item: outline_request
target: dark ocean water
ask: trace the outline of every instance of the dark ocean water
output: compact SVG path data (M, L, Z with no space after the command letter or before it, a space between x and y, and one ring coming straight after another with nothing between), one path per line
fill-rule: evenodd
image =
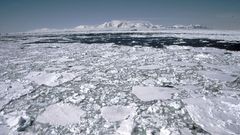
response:
M136 46L147 46L157 48L163 48L166 46L175 45L182 46L203 47L212 47L216 48L229 50L234 51L240 51L240 42L238 41L229 41L217 40L209 39L205 38L205 39L201 38L195 39L180 38L172 37L155 37L152 35L156 34L160 34L158 33L106 33L92 33L88 34L50 34L34 36L32 36L34 35L17 37L11 36L7 38L19 40L19 38L22 40L28 40L28 38L39 38L39 40L25 43L26 44L32 44L53 43L84 43L88 44L99 43L113 43L117 45ZM4 40L4 38L0 39L0 40Z

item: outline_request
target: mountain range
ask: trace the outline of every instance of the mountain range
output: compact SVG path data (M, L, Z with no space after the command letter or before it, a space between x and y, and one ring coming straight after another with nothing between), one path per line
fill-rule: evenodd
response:
M112 21L106 22L102 24L98 25L80 25L74 28L66 29L52 29L46 28L38 29L30 31L31 32L42 32L61 31L153 31L157 30L174 29L185 29L183 30L192 29L209 29L205 26L199 25L200 24L192 25L194 24L188 25L175 25L171 26L155 25L147 21L136 21L118 20L114 20Z

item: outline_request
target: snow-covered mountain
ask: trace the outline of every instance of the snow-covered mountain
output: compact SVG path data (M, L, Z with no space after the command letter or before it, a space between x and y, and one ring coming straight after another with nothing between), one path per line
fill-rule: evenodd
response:
M74 30L137 30L150 30L159 29L163 26L157 25L153 25L152 23L145 21L135 21L117 20L113 20L113 21L102 23L104 24L96 25L81 25L74 28Z
M200 24L194 25L175 25L171 26L155 25L147 21L134 21L118 20L114 20L112 21L103 23L103 24L93 26L85 25L81 25L74 28L76 30L111 30L128 30L133 31L150 30L154 30L171 29L206 29L207 27L199 25Z
M74 28L68 29L50 29L48 28L38 29L30 31L29 32L37 33L38 32L55 32L72 31L151 31L175 29L182 29L186 30L193 29L207 29L207 27L200 25L175 25L171 26L155 25L151 23L148 21L136 21L118 20L114 20L112 21L106 22L102 24L98 25L80 25Z
M114 21L106 22L98 26L97 27L97 28L104 29L157 29L159 26L151 24L150 22L144 21L128 21L112 20Z

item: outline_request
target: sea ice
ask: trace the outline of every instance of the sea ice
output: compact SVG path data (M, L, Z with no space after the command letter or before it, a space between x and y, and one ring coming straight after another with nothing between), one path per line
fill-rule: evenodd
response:
M2 108L2 106L3 106L11 100L18 98L22 95L27 94L31 89L31 87L26 87L25 89L24 83L18 82L20 81L15 81L13 82L12 82L8 84L0 84L0 108Z
M198 97L200 98L195 98L185 99L182 101L186 104L187 104L186 108L193 121L200 126L206 131L214 135L236 135L240 134L240 100L228 97L229 98L223 97L218 97L220 98L212 97L207 98L205 97Z
M229 74L224 73L219 71L198 71L199 74L202 75L207 78L213 80L228 81L230 82L237 78L234 77Z
M135 125L134 123L134 119L133 118L136 114L136 105L134 104L132 104L124 108L128 108L129 109L128 111L129 113L127 118L121 122L120 126L116 131L117 134L120 135L131 135Z
M72 96L67 98L66 100L68 103L68 101L74 104L78 104L84 100L86 98L85 95L80 95L76 93Z
M7 127L8 130L5 129L5 133L7 130L9 133L10 134L18 134L15 132L19 131L23 131L30 126L31 126L34 120L34 118L27 115L26 112L27 111L16 111L9 113L5 115L4 116L5 121L8 126ZM0 129L0 134L1 135L1 134L2 133ZM1 126L0 124L0 128L1 130Z
M137 67L138 69L143 70L153 70L161 68L161 65L145 65L143 66Z
M71 70L82 70L87 68L84 66L78 65L80 66L75 66L71 67Z
M134 126L134 122L132 118L129 118L121 122L120 126L117 130L116 133L119 135L132 135L132 133Z
M73 79L77 76L71 73L65 73L67 72L61 73L55 73L39 72L30 72L25 78L30 80L33 81L39 85L43 85L42 84L49 86L56 86L60 84L64 83Z
M123 120L130 116L131 115L135 112L135 109L133 107L129 106L114 105L112 106L108 106L101 108L101 113L104 119L110 122L114 122Z
M67 57L61 57L63 58L52 59L52 62L56 62L61 63L73 61L75 60Z
M80 121L80 117L84 116L85 112L78 107L70 104L56 103L58 104L55 104L48 106L44 112L40 115L37 117L37 121L43 123L48 123L54 125L60 125L64 126L66 125L78 123Z
M166 128L164 127L160 129L160 135L170 135L172 133Z
M7 126L5 125L1 125L0 123L0 135L7 135L9 132L9 130Z
M148 101L161 99L162 100L171 99L172 95L173 94L177 92L176 89L172 88L164 87L148 87L138 86L134 86L132 89L132 93L137 96L137 97L143 101Z

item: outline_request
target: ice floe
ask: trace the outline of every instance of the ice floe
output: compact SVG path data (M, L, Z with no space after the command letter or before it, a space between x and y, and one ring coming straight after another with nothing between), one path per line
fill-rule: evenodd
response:
M164 127L160 129L160 135L170 135L171 134L171 130L170 132L167 128Z
M234 98L228 97L218 97L220 98L212 97L207 98L205 97L200 97L198 98L192 98L183 100L184 103L187 104L186 108L193 121L200 126L205 130L210 133L214 135L236 135L240 134L240 100Z
M114 105L112 106L108 106L101 108L101 113L103 117L103 118L109 122L114 122L123 120L127 118L132 115L135 111L135 109L133 107L129 106Z
M76 76L75 74L71 73L64 72L62 73L57 73L53 72L55 73L39 72L31 72L24 78L32 81L33 81L39 85L43 85L42 84L49 86L56 86L58 85L74 79Z
M84 66L79 65L77 66L73 66L69 69L74 70L82 70L87 68Z
M121 135L132 135L132 132L134 127L134 123L133 118L129 118L121 122L120 127L117 129L116 134Z
M132 89L132 93L137 96L140 100L144 101L159 100L159 99L162 100L171 99L173 94L177 92L177 90L173 88L163 87L148 87L138 86L134 86Z
M232 81L237 78L235 76L234 78L231 74L227 74L223 72L217 71L198 71L199 74L202 75L208 79L214 80L227 81L231 82Z
M71 62L75 60L67 57L63 57L61 58L52 59L52 62L62 63L67 62Z
M69 102L70 102L74 104L79 104L81 102L86 98L85 95L80 95L77 93L76 92L73 96L69 97L64 101Z
M12 100L16 99L23 95L28 93L32 88L31 86L24 86L27 84L17 81L13 81L15 82L8 83L4 83L0 84L0 102L1 100L0 105L0 109L7 103Z
M26 113L26 111L16 111L12 112L6 115L4 115L4 119L5 119L7 125L7 129L5 129L5 133L7 130L8 134L17 134L17 130L19 133L20 131L24 131L30 126L31 126L34 120L34 118L30 116L29 117ZM0 133L1 135L1 131L0 129ZM1 130L1 126L0 128Z
M115 134L118 135L131 135L135 125L134 122L134 117L136 114L136 108L135 104L132 104L128 106L114 105L116 106L110 106L103 108L102 109L102 114L105 119L109 122L112 122L121 121L119 128L117 129Z
M56 103L58 104L55 104L48 106L44 112L37 117L37 121L41 123L48 123L52 125L61 125L63 126L71 124L75 124L79 122L80 121L80 117L84 116L85 112L78 107L70 104Z
M9 132L9 130L7 126L5 125L1 125L0 123L0 134L3 135L7 135Z
M158 69L162 67L161 65L145 65L137 67L138 69L145 70L151 70Z

